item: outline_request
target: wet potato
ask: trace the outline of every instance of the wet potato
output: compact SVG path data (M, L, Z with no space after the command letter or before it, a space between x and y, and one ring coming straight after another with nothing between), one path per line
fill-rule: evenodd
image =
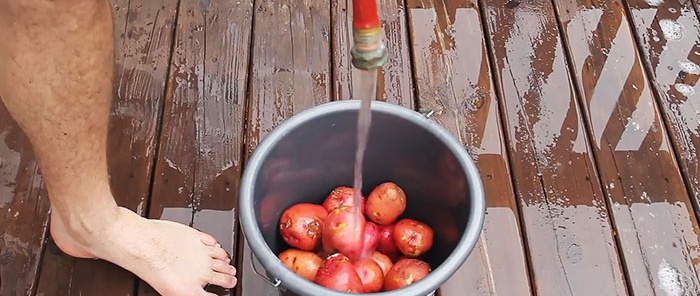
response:
M361 280L363 285L363 289L365 293L372 293L381 291L383 287L384 279L385 275L380 265L370 257L369 258L361 259L354 263L355 268Z
M364 290L362 281L355 268L355 267L347 256L339 253L334 253L323 260L318 270L314 280L315 283L324 287L342 292L359 293L363 293Z
M322 204L323 207L329 212L333 211L334 209L345 206L348 207L355 207L354 192L353 188L345 186L339 186L334 189L326 198ZM360 203L361 211L364 216L365 210L365 199L362 195L360 198Z
M364 241L363 234L366 222L361 213L357 212L354 207L344 207L337 208L330 212L324 222L323 227L324 230L322 239L323 249L327 252L339 252L354 260L358 259L362 253Z
M431 271L430 266L425 262L421 260L410 258L401 258L394 264L387 274L384 281L384 290L389 291L403 288L421 280L427 276Z
M280 219L279 227L280 233L284 241L291 246L306 251L312 251L318 246L323 234L322 225L328 214L322 206L309 203L300 203L292 206L284 211Z
M287 267L306 280L313 281L320 266L323 260L320 256L313 252L290 248L279 254L278 257L283 263Z
M393 233L393 238L396 245L402 254L408 257L418 257L424 254L431 249L433 242L433 230L426 224L413 219L403 219L396 223Z
M394 223L404 212L406 208L406 194L398 185L392 182L385 182L374 188L367 198L365 208L368 219L380 225L388 225Z

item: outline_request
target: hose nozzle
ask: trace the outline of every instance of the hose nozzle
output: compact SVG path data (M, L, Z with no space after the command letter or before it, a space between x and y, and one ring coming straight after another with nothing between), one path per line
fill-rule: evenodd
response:
M365 29L353 28L354 45L351 50L352 62L355 67L359 69L368 70L380 67L387 61L388 57L387 49L382 40L381 31L381 27L379 26Z
M353 33L354 45L351 50L352 63L357 69L369 70L381 67L387 60L388 55L387 50L382 40L382 33L380 20L377 7L377 0L351 0L353 3Z

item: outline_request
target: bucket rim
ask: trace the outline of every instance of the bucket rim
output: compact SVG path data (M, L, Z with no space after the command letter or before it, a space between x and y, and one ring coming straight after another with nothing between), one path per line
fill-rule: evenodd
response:
M281 282L281 286L294 292L309 295L346 296L350 294L329 289L305 280L284 266L265 241L257 221L253 200L255 177L259 172L264 160L271 152L278 141L302 124L318 117L334 113L359 110L362 100L331 101L308 108L280 122L268 135L261 139L245 166L241 180L239 192L239 206L241 230L255 257L262 264L266 271ZM454 249L439 266L433 269L427 277L421 280L421 285L413 284L398 290L373 293L365 293L361 295L376 296L426 295L436 290L456 273L473 251L478 241L484 226L486 204L484 190L480 174L475 162L462 143L441 125L413 110L399 105L376 100L371 103L372 113L382 113L400 117L422 127L442 141L458 161L467 179L468 189L471 199L469 211L470 217L466 222L465 230ZM304 291L298 291L298 285L304 285Z

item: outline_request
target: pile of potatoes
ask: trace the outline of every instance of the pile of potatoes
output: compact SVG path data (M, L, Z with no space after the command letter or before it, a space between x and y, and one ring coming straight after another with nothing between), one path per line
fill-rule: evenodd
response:
M406 193L394 182L386 182L374 188L366 199L361 197L359 207L355 206L353 188L342 186L335 188L324 200L322 204L300 203L291 206L282 213L279 223L279 232L283 240L291 247L278 254L278 258L290 269L303 278L330 289L351 293L371 293L399 289L412 284L426 277L431 271L431 266L420 258L431 249L433 242L433 229L421 221L402 217L407 205Z

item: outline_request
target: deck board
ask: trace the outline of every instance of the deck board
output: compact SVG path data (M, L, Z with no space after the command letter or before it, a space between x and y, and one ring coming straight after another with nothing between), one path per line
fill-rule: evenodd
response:
M247 83L249 43L252 17L252 1L217 1L207 2L184 0L180 2L163 117L163 130L160 142L149 214L150 218L180 222L213 235L229 254L235 254L237 247L237 198L241 167L241 153L243 142L243 123ZM156 292L144 282L140 281L138 295L150 295ZM229 295L233 292L218 288L212 288L218 295Z
M600 177L610 204L632 294L637 295L662 295L683 286L686 294L699 295L698 269L700 262L700 247L698 223L692 209L693 205L690 200L652 91L640 59L624 6L620 1L557 0L559 15L569 51L577 85L582 94L582 106L588 123L589 139L594 149ZM675 274L678 282L669 282L664 274Z
M28 139L10 115L4 104L0 103L0 226L0 291L0 295L14 295L21 294L26 290L34 290L42 252L44 245L44 237L47 232L49 202L39 169Z
M592 161L581 114L578 110L576 96L570 77L553 7L549 1L530 1L484 0L482 6L485 10L497 85L500 94L514 180L523 220L534 289L537 295L626 295L626 287L604 199Z
M331 25L330 1L306 1L302 2L290 0L277 1L269 0L257 0L254 6L255 14L254 18L250 76L248 113L247 120L245 159L247 159L260 141L276 126L285 119L303 110L331 100L331 43L330 39ZM279 295L279 291L268 284L251 269L250 248L246 242L239 251L238 270L239 284L236 295Z
M441 1L409 0L408 5L409 22L411 30L414 70L417 82L418 102L422 110L435 112L432 118L445 127L464 144L476 161L484 183L487 205L485 225L481 238L472 255L453 277L441 287L440 294L444 296L455 295L464 295L465 291L470 291L469 295L531 295L528 271L513 188L500 122L499 109L491 77L488 54L483 36L480 13L475 1L466 0L452 1Z
M690 188L696 208L696 215L700 214L698 207L700 203L700 164L697 157L697 152L700 147L700 111L700 91L697 84L700 74L700 23L691 2L669 1L652 6L644 1L629 0L624 2L628 9L642 60L649 76L667 127L669 135L685 178L686 184ZM682 34L677 35L679 29Z
M113 1L115 44L114 100L112 106L108 143L109 167L113 192L118 204L133 210L141 215L146 215L155 148L160 121L160 115L172 41L173 27L177 1L133 1ZM64 253L46 252L45 262L53 262L42 267L42 274L37 294L52 295L120 295L133 294L136 281L134 275L117 266L105 261L68 258ZM70 278L58 271L72 270ZM71 284L65 285L60 283L67 280ZM60 287L68 290L56 290Z

